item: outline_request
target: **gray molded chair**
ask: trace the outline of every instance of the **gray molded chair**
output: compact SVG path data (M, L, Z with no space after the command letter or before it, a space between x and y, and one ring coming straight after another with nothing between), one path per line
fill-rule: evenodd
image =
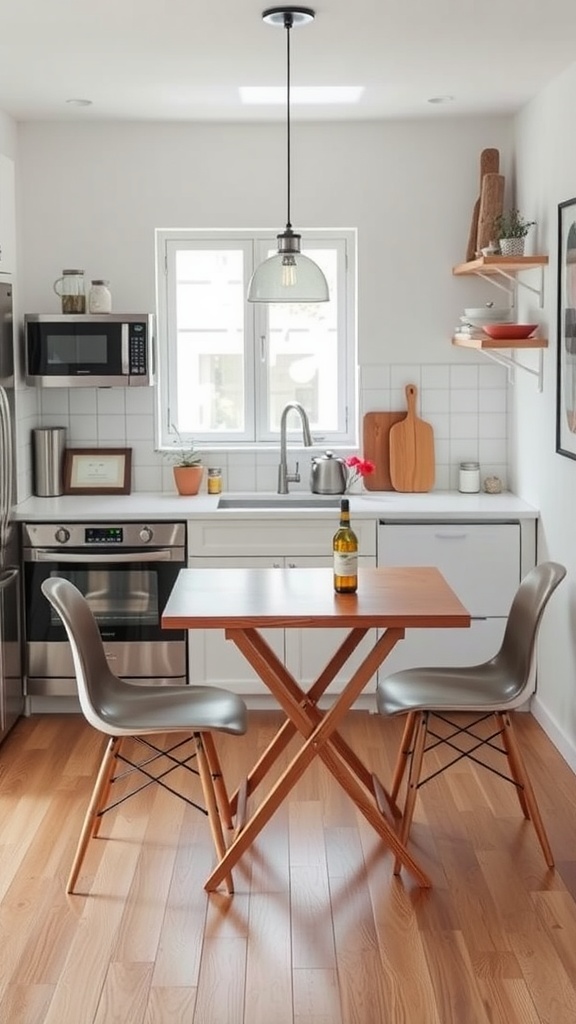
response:
M247 724L246 705L237 695L217 687L149 686L126 683L109 670L97 623L86 599L71 582L54 576L42 583L42 591L62 620L71 646L82 713L92 726L109 737L93 791L67 885L67 893L73 892L90 838L97 835L102 816L109 810L155 782L208 815L217 856L220 860L226 851L223 827L232 828L230 804L212 734L222 732L237 735L245 733ZM202 808L185 794L164 781L174 770L181 767L199 777L206 807ZM138 786L107 805L114 783L133 774L138 778ZM148 738L167 733L180 733L180 739L167 749L157 746ZM128 738L145 746L145 755L137 762L125 753ZM156 774L150 767L158 758L165 759ZM233 891L231 875L224 881L229 894Z
M406 843L410 831L418 789L447 768L467 757L514 784L524 816L532 821L548 866L554 867L553 855L521 753L509 712L526 702L534 690L537 635L544 611L551 596L566 574L566 569L557 563L547 562L534 567L522 581L512 603L501 647L492 660L468 667L425 667L399 671L377 682L377 709L381 715L408 714L394 772L390 796L395 804L406 769L409 765L407 789L399 832L402 841ZM421 777L424 753L445 743L456 754L449 762L426 778ZM507 759L509 775L503 773L476 755L485 746L504 754ZM492 716L496 717L496 730L487 737L474 732L475 727ZM449 716L453 712L471 712L474 720L463 725ZM432 727L434 718L443 720L442 733L435 732Z

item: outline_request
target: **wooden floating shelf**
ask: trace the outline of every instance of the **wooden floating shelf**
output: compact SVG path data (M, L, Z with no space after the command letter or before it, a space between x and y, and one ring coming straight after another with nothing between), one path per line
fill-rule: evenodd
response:
M548 265L548 255L539 255L516 257L497 256L482 256L470 261L454 266L452 272L456 276L482 273L484 275L496 274L504 272L512 273Z
M481 338L472 338L452 337L452 344L459 347L463 347L478 350L503 349L542 349L548 347L548 339L536 337L531 337L524 339L493 339L488 336Z

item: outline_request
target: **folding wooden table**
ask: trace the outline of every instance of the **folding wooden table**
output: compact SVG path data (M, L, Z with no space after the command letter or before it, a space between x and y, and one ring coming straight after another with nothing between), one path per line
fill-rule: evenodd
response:
M205 884L208 890L216 889L260 832L315 757L319 757L399 861L423 887L429 886L431 881L400 840L383 807L381 786L375 788L372 773L337 731L345 716L407 629L469 627L471 618L439 571L432 567L361 568L357 594L340 596L334 592L331 568L218 568L181 570L162 616L162 626L167 629L223 629L282 707L287 718L232 800L239 825L233 841ZM307 692L291 674L260 633L264 628L301 629L345 629L349 631ZM377 638L327 711L319 710L318 701L369 631L377 630ZM245 801L254 794L294 734L301 734L302 742L294 758L245 822Z

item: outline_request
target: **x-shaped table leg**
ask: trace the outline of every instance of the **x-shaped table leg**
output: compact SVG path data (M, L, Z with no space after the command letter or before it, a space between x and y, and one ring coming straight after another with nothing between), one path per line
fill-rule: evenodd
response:
M371 775L336 732L345 715L394 646L404 635L404 629L387 629L365 657L331 707L325 714L321 714L259 633L253 629L225 631L227 638L232 639L273 694L305 741L293 759L228 849L225 855L206 882L205 889L216 888L251 844L316 756L320 756L330 771L394 854L396 858L416 879L422 887L430 886L430 880L410 854L365 788ZM321 677L328 683L337 669L330 675L330 669L347 648L346 640ZM366 629L351 630L349 655L365 634ZM283 736L273 751L276 757L285 744ZM267 771L273 762L269 755L266 766Z

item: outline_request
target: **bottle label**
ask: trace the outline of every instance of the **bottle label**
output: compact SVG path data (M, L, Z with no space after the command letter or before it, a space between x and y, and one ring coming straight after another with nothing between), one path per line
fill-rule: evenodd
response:
M334 552L334 575L339 576L356 576L358 567L358 556L356 552L348 552L342 553Z

